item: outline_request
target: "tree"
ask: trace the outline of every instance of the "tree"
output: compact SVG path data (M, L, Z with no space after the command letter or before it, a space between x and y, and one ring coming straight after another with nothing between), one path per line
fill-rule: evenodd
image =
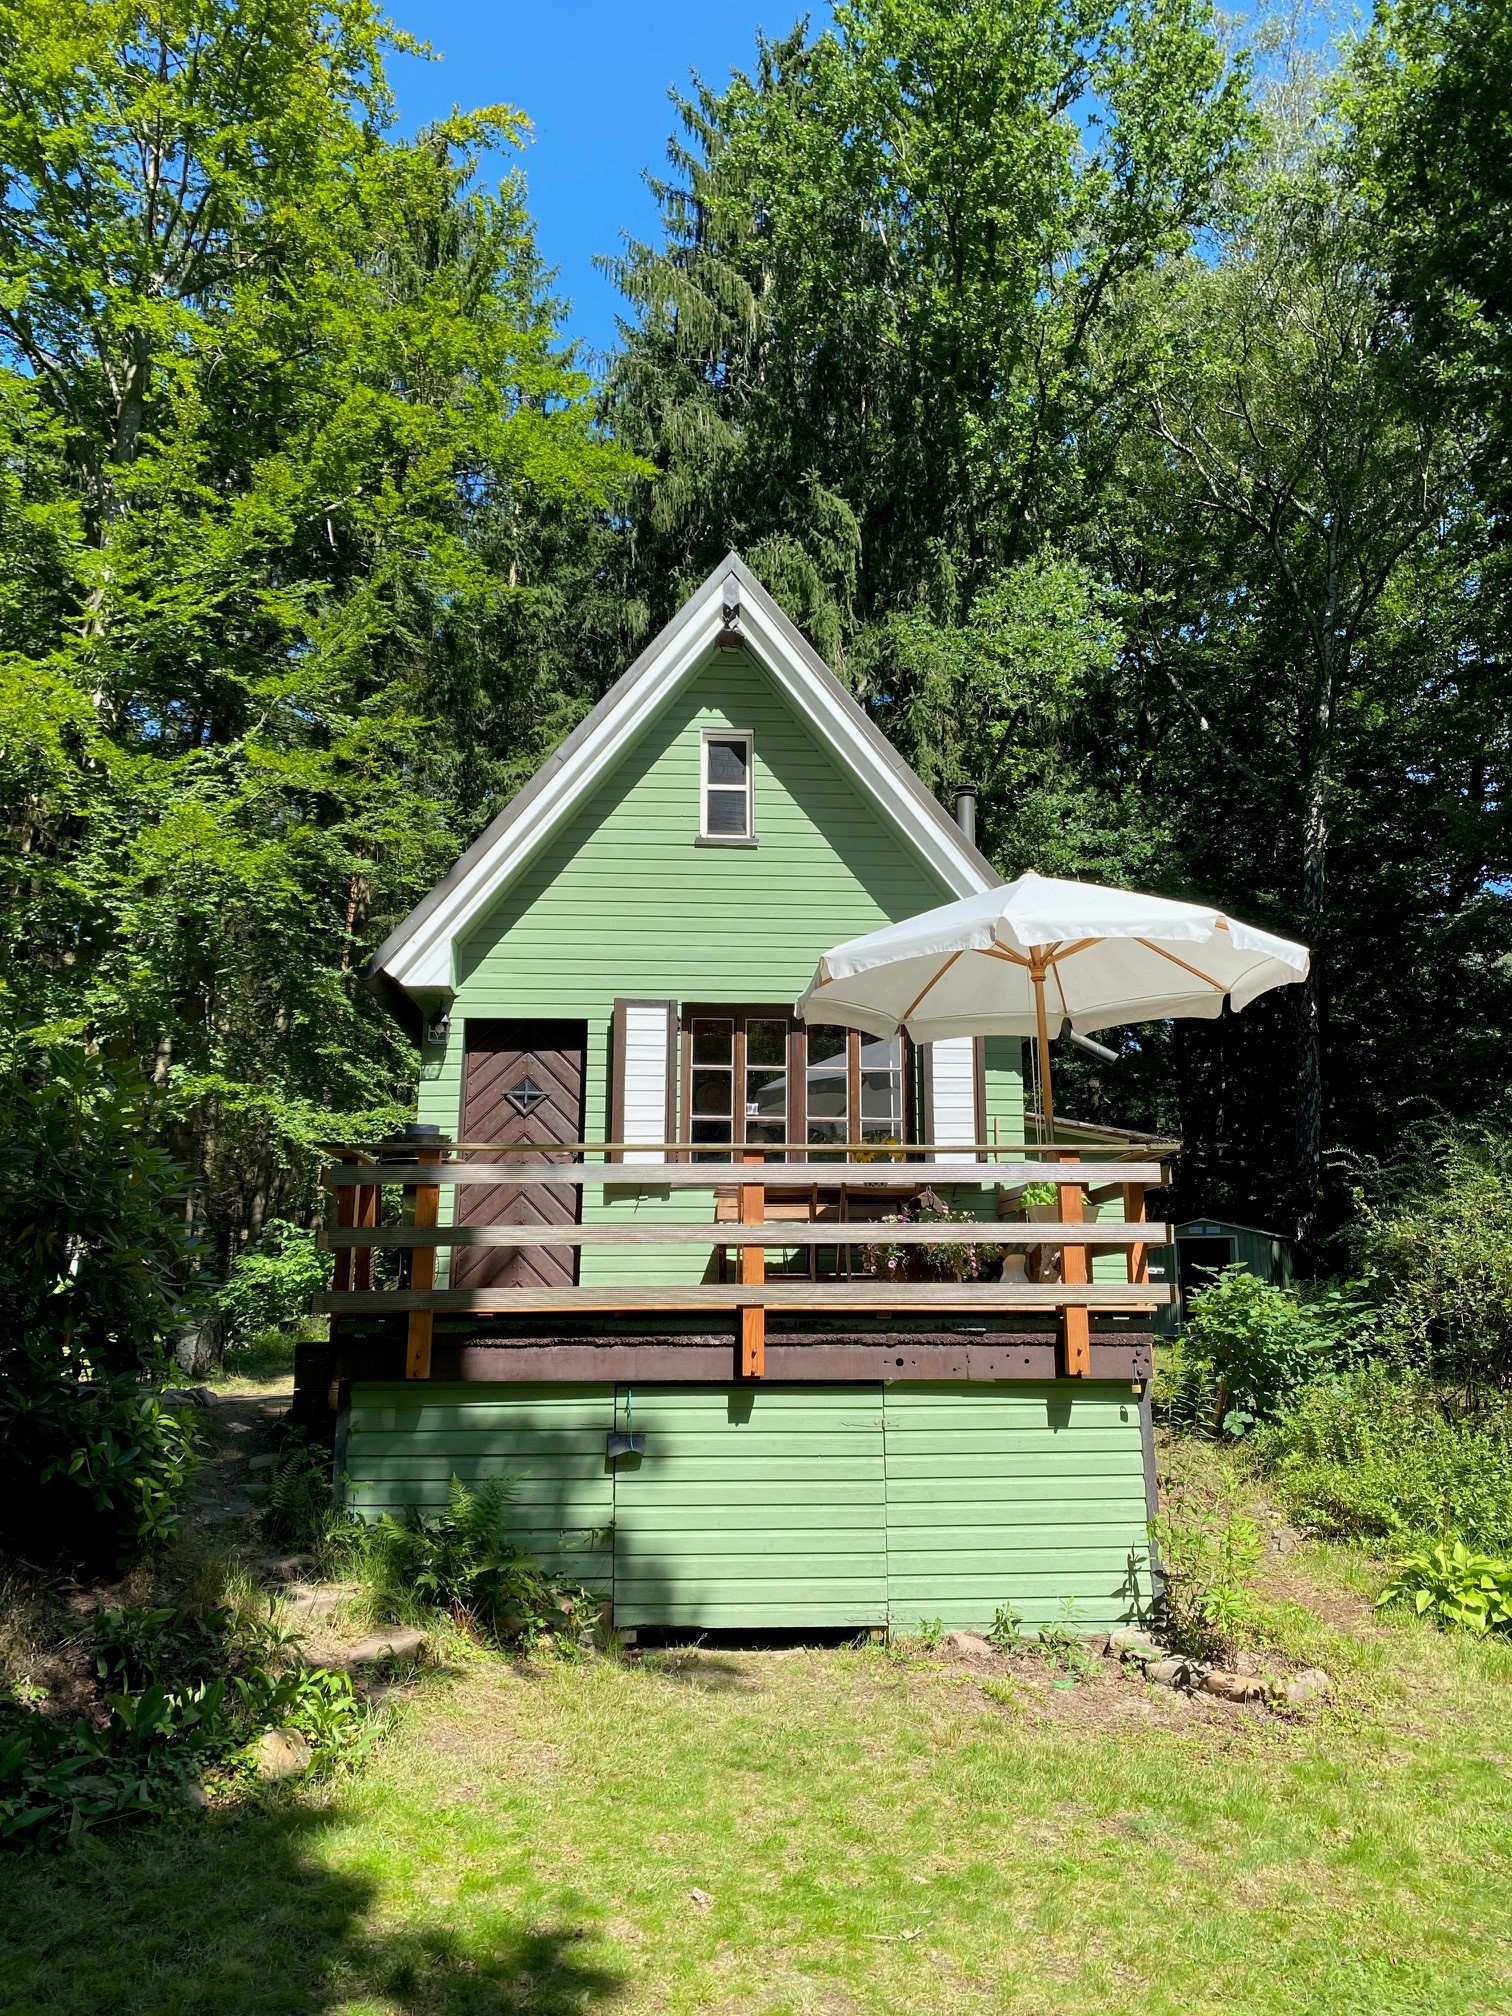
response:
M1023 563L1077 522L1098 486L1145 370L1144 334L1127 313L1130 281L1187 244L1206 222L1216 173L1245 128L1241 77L1222 59L1203 0L1062 6L1055 0L860 0L837 8L833 32L761 42L754 72L678 102L688 140L672 149L673 177L657 184L665 242L632 245L613 269L635 312L608 390L612 424L661 473L654 487L635 493L632 581L658 615L735 543L832 657L866 624L903 608L959 623L997 568Z
M524 122L505 106L454 118L407 145L391 140L383 58L396 41L369 0L280 0L253 12L226 0L153 5L0 4L0 548L23 559L0 609L0 749L7 791L5 970L21 1011L72 1026L145 1073L221 1259L266 1216L306 1202L319 1136L393 1118L415 1068L412 1050L357 979L365 952L594 696L602 679L590 636L579 663L567 651L601 511L631 463L595 430L587 382L559 343L520 183L476 187L480 151L519 139Z

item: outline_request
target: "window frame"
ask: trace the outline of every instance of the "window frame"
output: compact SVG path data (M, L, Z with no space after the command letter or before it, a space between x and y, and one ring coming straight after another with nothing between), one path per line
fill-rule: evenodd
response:
M757 844L755 812L754 730L739 728L706 727L700 731L698 845L753 847ZM713 743L743 743L746 757L745 810L745 828L739 833L718 833L709 831L709 799L711 788L733 792L737 787L726 785L711 785L709 774L709 750Z
M786 1140L805 1144L808 1124L807 1102L808 1028L793 1015L791 1005L685 1002L679 1005L678 1109L684 1118L679 1138L690 1144L680 1152L685 1159L719 1153L726 1145L732 1158L762 1144L747 1144L744 1090L747 1065L747 1023L779 1020L786 1025ZM693 1023L704 1019L733 1022L732 1050L731 1143L692 1143ZM918 1053L908 1036L902 1035L900 1082L901 1126L903 1139L917 1138ZM847 1032L846 1069L847 1099L846 1139L860 1140L861 1062L862 1031ZM773 1150L777 1160L823 1160L837 1151L817 1144L811 1149L803 1145L785 1155Z

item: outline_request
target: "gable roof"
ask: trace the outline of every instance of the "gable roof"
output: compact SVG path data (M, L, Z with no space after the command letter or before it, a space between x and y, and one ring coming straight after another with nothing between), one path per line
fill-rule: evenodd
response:
M934 869L952 895L965 896L1000 884L998 875L736 555L730 554L438 883L380 946L366 969L371 978L413 992L449 991L453 987L452 948L456 940L579 802L633 736L721 643L741 642L846 768L853 780Z

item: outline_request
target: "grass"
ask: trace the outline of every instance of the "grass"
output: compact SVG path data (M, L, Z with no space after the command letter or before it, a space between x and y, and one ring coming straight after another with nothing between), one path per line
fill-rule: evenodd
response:
M274 1795L251 1815L191 1817L45 1862L0 1863L0 1971L6 2016L111 2010L114 2016L495 2016L495 2012L888 2012L1235 2012L1251 2016L1419 2016L1505 2008L1512 1999L1512 1651L1372 1616L1377 1573L1364 1558L1311 1548L1271 1566L1271 1620L1293 1656L1320 1659L1341 1682L1334 1706L1297 1721L1150 1690L1104 1666L1080 1682L1025 1654L994 1675L915 1650L659 1653L634 1662L516 1664L461 1651L426 1685L363 1775L327 1789Z

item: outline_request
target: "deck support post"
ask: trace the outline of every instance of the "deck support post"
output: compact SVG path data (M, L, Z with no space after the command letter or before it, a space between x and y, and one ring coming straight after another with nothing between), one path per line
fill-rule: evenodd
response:
M1063 1308L1061 1320L1065 1377L1089 1377L1091 1370L1090 1343L1090 1313L1087 1304L1068 1304ZM1089 1253L1086 1245L1063 1243L1061 1250L1061 1279L1067 1288L1087 1285L1090 1276ZM1082 1185L1078 1182L1058 1184L1059 1217L1065 1224L1080 1224L1084 1216Z
M429 1379L431 1372L432 1342L434 1318L433 1310L411 1310L408 1317L406 1379ZM439 1220L440 1188L435 1184L422 1184L414 1187L408 1194L413 1201L412 1222L417 1227L434 1228ZM416 1290L428 1290L434 1287L436 1264L436 1247L425 1246L413 1249L410 1284ZM418 1149L416 1159L422 1163L440 1163L440 1150L438 1146Z
M356 1188L343 1188L335 1193L334 1219L336 1228L344 1230L355 1228L358 1222L360 1200L366 1193ZM332 1286L334 1292L350 1292L354 1286L354 1265L357 1255L353 1247L338 1247L335 1253Z
M1122 1186L1124 1218L1126 1223L1143 1225L1146 1220L1145 1185L1138 1183L1127 1183ZM1129 1245L1127 1253L1127 1268L1128 1280L1131 1285L1143 1286L1149 1281L1149 1246L1142 1242Z
M754 1379L763 1378L765 1368L765 1304L758 1300L748 1303L742 1302L739 1308L740 1377ZM763 1246L740 1246L737 1260L738 1280L741 1287L762 1285L766 1279L765 1250ZM742 1182L740 1186L740 1215L743 1223L761 1223L765 1217L765 1184ZM742 1158L747 1162L763 1162L764 1156L748 1154Z

